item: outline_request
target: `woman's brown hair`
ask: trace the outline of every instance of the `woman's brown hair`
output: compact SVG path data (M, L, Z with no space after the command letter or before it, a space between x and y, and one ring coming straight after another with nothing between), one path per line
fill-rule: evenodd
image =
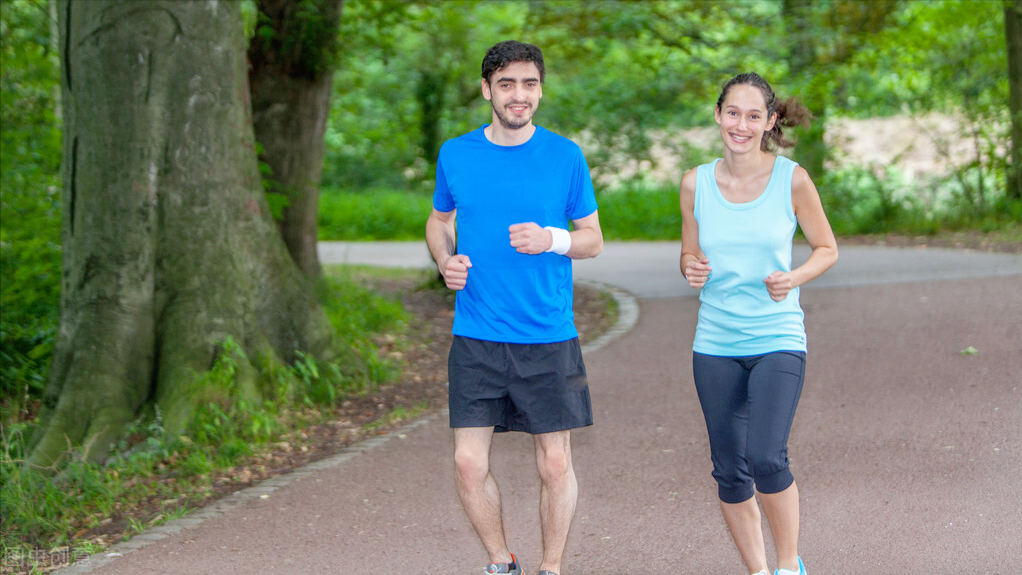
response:
M773 152L778 148L788 148L794 146L795 140L785 136L783 132L784 128L796 126L808 127L813 114L794 97L783 100L779 100L767 81L757 74L752 72L737 75L724 83L716 104L718 113L731 88L737 85L749 85L755 87L761 91L767 106L767 114L768 118L776 112L777 118L772 129L764 134L761 144L761 150Z

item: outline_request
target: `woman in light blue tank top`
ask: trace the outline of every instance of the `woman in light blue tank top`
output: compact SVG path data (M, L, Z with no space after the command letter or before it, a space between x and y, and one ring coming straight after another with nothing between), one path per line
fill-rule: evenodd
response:
M736 76L724 84L714 111L724 145L723 158L688 171L681 181L680 201L683 223L680 269L691 287L701 289L699 317L693 344L693 375L707 427L722 513L749 573L766 575L768 568L759 505L768 519L777 552L775 575L806 574L798 549L799 491L788 465L787 440L802 387L807 347L798 287L821 275L837 261L837 246L817 190L805 169L772 151L794 144L783 136L782 127L808 123L809 111L793 100L779 101L767 82L753 72ZM795 227L800 226L813 251L804 263L792 269L791 252Z

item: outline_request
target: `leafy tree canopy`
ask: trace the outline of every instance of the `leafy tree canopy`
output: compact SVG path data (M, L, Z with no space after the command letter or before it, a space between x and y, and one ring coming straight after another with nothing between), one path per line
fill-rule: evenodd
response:
M1002 8L999 2L894 0L753 0L545 1L541 0L412 2L346 0L342 28L342 45L324 178L324 184L356 188L379 186L429 188L438 143L488 121L488 107L479 94L479 62L487 47L509 37L536 44L544 50L548 72L539 124L585 141L592 167L599 173L614 158L648 159L651 140L675 130L713 123L710 110L720 85L735 73L754 70L770 80L780 95L798 95L823 118L888 115L906 112L955 111L972 105L1006 110L1007 85Z

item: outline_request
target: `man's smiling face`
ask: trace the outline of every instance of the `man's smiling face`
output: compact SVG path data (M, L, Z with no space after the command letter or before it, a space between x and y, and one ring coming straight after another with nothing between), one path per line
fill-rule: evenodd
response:
M493 111L494 123L499 122L504 129L516 130L529 125L542 97L542 88L539 70L534 62L514 62L493 73L489 82L483 79L482 84L483 96L490 101Z

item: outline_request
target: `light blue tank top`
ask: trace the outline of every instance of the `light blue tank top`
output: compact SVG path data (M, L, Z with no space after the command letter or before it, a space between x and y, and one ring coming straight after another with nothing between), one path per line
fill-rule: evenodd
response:
M797 163L778 155L764 193L749 203L732 203L724 198L716 184L715 171L720 159L698 167L694 211L699 231L699 244L712 269L710 277L700 292L700 307L693 350L704 354L730 357L757 355L778 351L806 351L804 315L799 303L799 288L794 288L782 302L774 302L762 280L775 271L790 271L793 235L797 225L791 199L792 177Z

